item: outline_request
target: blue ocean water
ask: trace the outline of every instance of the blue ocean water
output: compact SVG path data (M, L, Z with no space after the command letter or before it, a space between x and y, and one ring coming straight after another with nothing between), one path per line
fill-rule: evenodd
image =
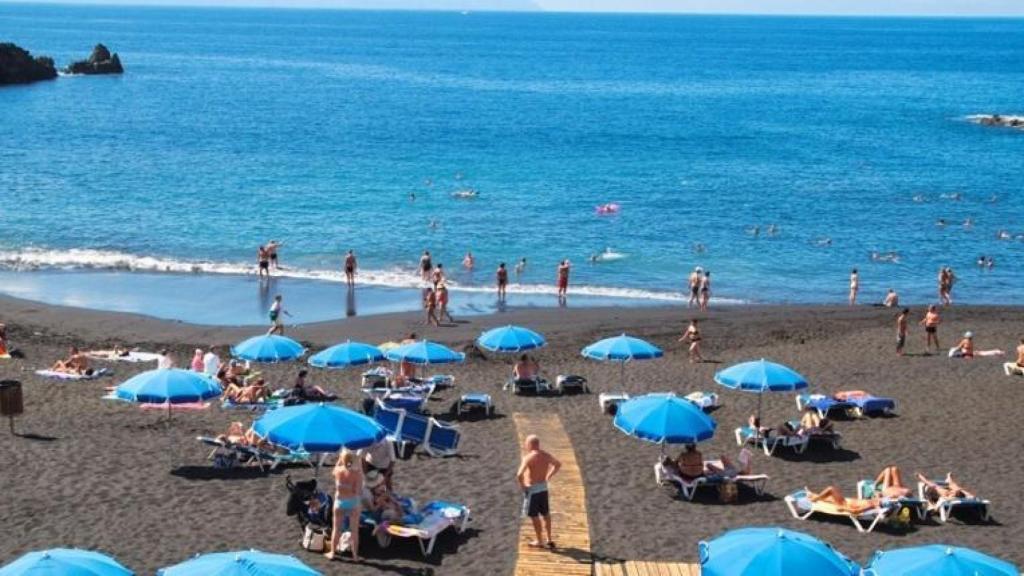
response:
M698 264L712 270L716 297L747 301L823 302L844 300L850 268L861 268L863 299L879 299L889 286L915 301L934 300L936 270L950 264L960 275L959 301L1022 303L1024 240L997 240L997 231L1024 234L1024 132L979 126L966 120L975 113L1024 113L1024 20L800 18L275 10L0 5L2 37L65 64L102 42L120 54L128 72L122 77L73 77L0 91L0 267L24 271L45 268L141 270L231 274L251 271L257 244L277 238L290 276L337 282L343 251L352 247L360 257L363 280L387 287L415 287L414 263L425 248L447 267L461 290L489 290L496 262L529 259L518 292L541 294L551 292L558 260L574 262L573 285L600 297L667 298L679 292L688 271ZM458 269L464 252L472 250L479 266L472 276ZM592 264L588 256L609 247L623 257ZM982 272L973 265L979 254L995 258L994 270ZM615 215L598 216L595 207L610 201L622 206ZM898 252L898 263L874 261L870 252ZM456 200L450 194L470 187L480 193L474 200Z

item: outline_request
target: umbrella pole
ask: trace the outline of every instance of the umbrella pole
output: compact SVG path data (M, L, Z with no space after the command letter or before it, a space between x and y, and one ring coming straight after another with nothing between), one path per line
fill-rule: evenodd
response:
M763 396L763 391L758 393L757 419L760 424L761 421L762 406Z
M625 361L620 362L620 387L623 391L625 389L624 382L624 375Z

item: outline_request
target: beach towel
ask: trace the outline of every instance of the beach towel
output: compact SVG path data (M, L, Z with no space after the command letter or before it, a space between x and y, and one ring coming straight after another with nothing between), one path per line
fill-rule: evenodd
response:
M102 369L94 370L88 374L79 374L62 372L50 370L40 370L34 371L37 375L52 379L76 381L83 380L93 380L107 375L110 372L105 368L100 368Z

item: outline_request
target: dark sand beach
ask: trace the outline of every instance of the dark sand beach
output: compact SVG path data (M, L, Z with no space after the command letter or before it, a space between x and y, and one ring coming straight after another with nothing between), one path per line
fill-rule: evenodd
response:
M89 350L123 342L149 351L168 345L182 366L196 347L227 346L264 328L214 328L0 298L0 318L25 358L0 361L0 378L23 381L27 413L16 421L20 437L0 432L0 565L30 550L67 546L101 549L141 575L203 552L251 548L293 554L325 573L368 574L511 574L516 560L519 494L513 481L519 450L512 412L558 412L573 444L585 479L593 553L600 558L697 561L696 542L745 525L777 525L818 535L861 563L876 549L938 542L973 547L1024 566L1024 507L1019 496L1024 464L1016 430L1024 400L1024 379L1004 377L999 357L958 360L923 355L923 329L912 324L907 358L894 355L893 310L866 307L738 307L715 309L701 316L707 364L690 365L678 337L691 313L684 309L534 309L473 318L452 327L423 329L417 315L363 317L290 329L288 334L318 349L346 338L375 342L398 339L411 331L462 350L485 328L508 323L527 325L545 333L551 345L537 354L546 374L577 373L590 379L594 394L551 398L513 398L499 390L510 369L510 359L471 356L464 365L438 371L455 374L458 386L430 403L431 412L446 413L460 391L488 391L496 397L498 418L463 423L462 457L440 459L417 456L398 463L395 488L422 501L437 498L466 503L474 512L471 527L464 535L443 535L432 558L423 560L414 542L399 542L383 552L371 544L364 546L365 564L330 563L300 549L297 523L285 515L285 477L309 478L310 470L297 467L265 474L252 470L214 471L194 436L222 432L232 420L252 421L251 413L210 410L177 414L168 428L156 413L100 399L105 389L150 366L110 363L114 376L94 381L62 383L33 375L76 345ZM721 505L711 496L689 504L655 485L652 467L660 450L620 433L598 407L597 392L619 390L619 368L582 359L578 350L595 339L624 332L645 338L666 349L665 359L627 365L626 392L718 391L724 405L713 414L720 426L714 439L700 446L706 457L737 453L732 431L756 408L757 396L719 389L712 381L714 371L738 361L764 357L790 364L810 379L813 391L865 390L899 400L898 417L836 422L843 437L843 451L769 458L755 453L754 468L772 475L765 496L756 502L746 493L739 504ZM951 470L966 485L993 502L993 522L982 524L959 520L920 526L906 533L882 529L861 535L847 522L793 520L781 498L798 488L837 485L852 495L855 483L894 463L909 477L917 470L938 477ZM944 311L940 340L947 347L965 330L973 330L979 348L1013 350L1024 331L1024 309L1004 307L954 307ZM313 371L312 381L339 394L346 405L359 406L358 371ZM797 415L792 393L765 397L765 421L775 423ZM299 365L293 363L263 367L273 385L289 386ZM913 323L924 313L915 306Z

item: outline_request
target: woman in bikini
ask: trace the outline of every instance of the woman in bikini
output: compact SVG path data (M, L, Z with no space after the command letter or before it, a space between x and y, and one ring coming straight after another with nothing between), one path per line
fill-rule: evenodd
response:
M433 288L427 288L425 292L423 304L425 312L425 325L430 325L439 326L440 324L437 314L437 297Z
M705 271L704 275L701 279L700 286L700 294L699 309L702 311L707 311L709 306L711 286L710 271Z
M336 483L332 531L329 550L325 555L329 560L333 560L338 546L345 520L347 519L350 535L350 545L353 561L362 561L358 554L359 542L359 524L362 506L362 496L364 480L361 461L356 453L344 447L332 472Z
M858 514L874 508L878 506L880 502L879 498L866 499L854 498L847 498L843 496L840 489L835 486L830 486L818 494L806 488L805 489L808 499L812 502L823 502L832 504L844 511L854 514Z
M925 487L927 496L933 501L948 500L960 498L975 498L974 494L966 489L952 478L951 473L947 474L945 481L941 483L933 481L918 473L917 478Z
M678 341L681 342L689 342L689 359L690 363L703 362L700 347L702 338L698 326L698 319L692 319L687 329Z

